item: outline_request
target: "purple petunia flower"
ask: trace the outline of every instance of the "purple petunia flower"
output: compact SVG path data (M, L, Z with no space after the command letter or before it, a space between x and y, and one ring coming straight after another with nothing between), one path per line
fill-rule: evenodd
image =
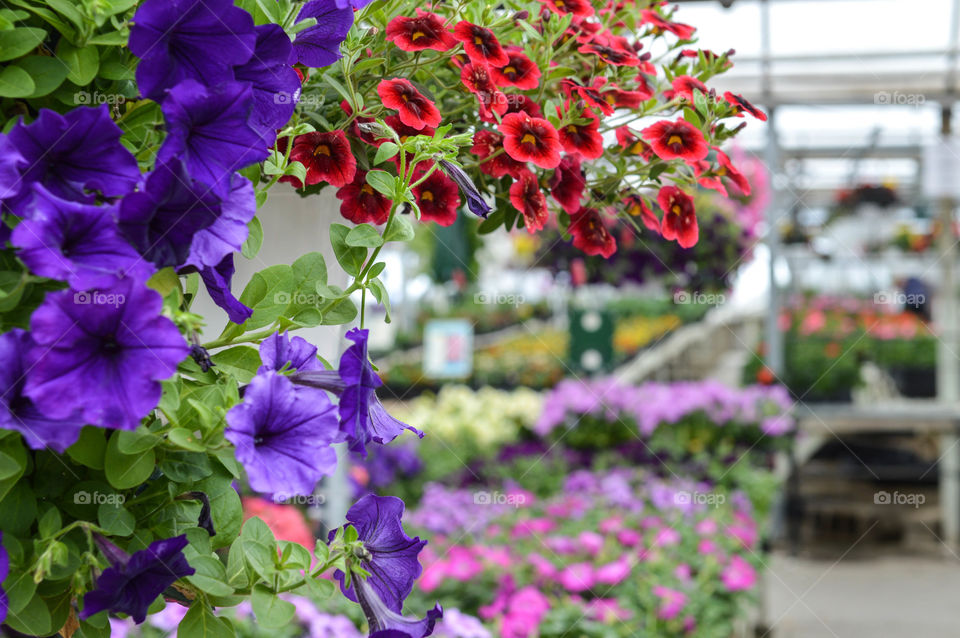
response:
M53 419L70 417L79 409L81 418L91 425L121 429L133 429L160 402L162 381L175 373L178 363L189 355L190 349L173 322L161 314L162 300L159 294L129 277L108 288L87 292L68 290L48 294L42 305L35 310L31 318L31 335L35 343L29 356L35 363L28 372L24 392L44 415Z
M0 531L0 584L5 580L9 573L9 557L7 552L2 543L3 537L2 531ZM4 589L0 586L0 624L2 624L7 615L9 603L7 595Z
M28 355L33 344L29 334L21 329L14 329L0 336L0 359L4 364L0 369L0 428L21 432L30 449L42 449L49 447L61 453L76 441L85 422L76 414L63 418L52 419L45 416L38 410L32 401L23 394L26 372L29 367Z
M200 275L211 298L218 306L226 311L231 322L238 324L244 323L252 314L252 309L241 303L233 294L231 290L231 282L235 270L234 265L233 254L229 253L215 266L206 266L198 269Z
M299 77L291 65L298 61L289 37L278 24L265 24L256 27L257 36L255 52L249 61L234 68L235 80L251 82L253 89L253 113L252 122L264 138L275 139L277 129L281 128L291 119L300 93L301 85Z
M324 394L295 386L287 377L270 371L257 375L246 388L243 402L231 408L226 417L228 425L224 436L236 446L236 457L246 470L251 488L259 492L273 496L275 500L284 500L290 496L310 494L319 479L332 473L337 463L336 454L331 445L337 435L337 423L332 402Z
M18 257L37 275L68 282L74 289L83 290L112 286L118 279L128 275L144 280L152 274L154 269L142 260L135 250L121 237L112 215L113 207L95 206L61 199L48 192L38 183L33 186L36 195L32 202L32 216L24 220L12 231L12 243L19 248Z
M188 78L169 90L162 106L168 134L157 155L158 161L162 162L172 158L181 158L192 178L210 187L215 195L228 197L234 172L268 157L268 143L250 123L253 100L252 89L250 83L224 82L211 88Z
M353 9L343 0L310 0L303 7L297 17L298 21L315 17L317 24L298 33L293 43L298 61L305 66L316 68L326 67L342 57L340 47L354 21Z
M0 205L8 198L19 193L21 178L20 172L22 167L26 165L26 160L20 152L14 145L8 136L0 134ZM4 242L10 237L10 228L4 224L0 224L0 242Z
M154 541L146 549L137 551L131 557L98 534L95 539L112 566L104 570L96 582L96 588L84 595L84 607L79 617L85 619L104 610L130 615L137 624L144 622L149 607L162 592L180 578L194 574L195 570L189 564L182 551L189 544L185 535Z
M422 438L423 432L396 419L387 413L374 391L382 385L382 381L371 366L367 352L368 330L355 328L346 333L346 338L355 342L341 356L338 372L322 370L295 373L291 378L295 383L327 390L339 394L340 431L350 442L350 450L366 457L366 444L372 441L379 444L389 443L407 429Z
M133 54L142 59L137 66L136 79L143 96L156 100L162 97L164 91L187 79L197 80L208 85L214 85L231 78L232 67L247 62L253 54L256 40L253 20L249 13L235 6L231 0L148 0L142 3L133 17L128 46Z
M462 194L466 197L469 209L476 215L485 219L492 209L483 198L475 185L465 171L460 167L442 158L439 162L441 168L459 187Z
M394 496L380 497L371 493L357 501L348 511L346 519L356 530L369 557L360 562L360 566L371 574L365 581L387 608L397 613L401 612L404 601L411 591L414 583L423 571L417 556L427 543L418 537L409 537L404 531L401 520L405 507L401 499ZM345 574L338 570L334 575L339 582L344 596L358 603L355 587L345 587ZM336 530L330 530L329 541L336 537ZM354 584L363 579L354 579Z
M363 8L370 4L374 0L335 0L337 8L349 8L354 10L358 10Z
M201 268L209 266L215 267L235 251L239 251L249 235L249 223L256 214L256 201L251 181L238 174L232 176L230 195L220 204L220 212L213 224L197 233L192 240L186 264Z
M263 373L270 370L278 371L286 366L290 369L303 371L312 370L324 370L323 366L317 357L317 347L298 336L290 337L289 333L282 333L278 332L263 340L260 345L259 352L263 365L259 368L258 373Z
M26 218L23 207L33 195L29 184L40 183L51 193L64 199L92 202L94 198L85 191L98 191L106 197L120 196L131 190L141 177L135 157L119 143L122 131L110 118L108 108L104 105L99 107L78 107L62 115L47 109L41 109L38 118L28 126L19 121L7 135L8 144L0 144L0 166L6 166L0 173L4 182L9 182L11 166L20 168L19 181L14 184L2 183L4 204L13 213Z

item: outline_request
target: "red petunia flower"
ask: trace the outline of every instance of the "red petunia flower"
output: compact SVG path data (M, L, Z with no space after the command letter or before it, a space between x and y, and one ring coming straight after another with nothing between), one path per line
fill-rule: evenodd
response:
M690 25L679 23L671 22L664 19L657 13L649 9L641 10L641 22L652 26L654 33L658 35L666 31L672 33L682 40L690 40L696 29Z
M767 117L765 113L759 110L741 95L736 95L730 92L724 92L724 99L734 107L738 117L742 117L745 111L760 121L766 121Z
M404 124L419 130L426 126L435 127L439 125L441 121L440 113L432 101L423 96L409 80L398 78L382 80L378 85L377 90L382 102L385 107L398 110L400 119Z
M641 136L650 143L655 153L664 160L683 159L691 163L705 158L709 151L709 147L701 131L681 118L675 121L663 120L641 131Z
M311 185L325 181L336 187L342 187L352 182L357 171L357 165L345 133L340 130L326 132L313 132L297 136L294 140L290 155L290 160L302 162L306 169L306 184ZM296 177L287 175L279 180L293 184L296 188L303 188L304 184Z
M605 258L610 258L616 251L616 244L615 240L606 227L597 209L591 208L582 208L571 216L571 222L568 230L573 237L573 245L588 255L601 255Z
M620 88L616 83L608 82L606 78L598 77L593 81L591 86L598 92L602 100L613 107L622 108L635 109L639 108L642 102L648 100L654 96L654 92L648 83L644 82L635 90L625 90Z
M569 78L563 78L560 83L562 89L567 97L571 99L575 95L581 99L589 106L597 108L605 115L609 115L613 114L615 110L613 106L604 99L600 92L595 87L583 85L576 80Z
M474 134L471 152L476 155L482 160L479 165L480 171L498 179L508 174L516 179L526 170L526 163L517 161L503 151L503 135L498 132L485 129L481 129Z
M365 180L366 171L358 170L352 182L344 186L337 191L336 197L341 200L340 212L343 217L355 224L368 223L377 225L385 223L388 219L391 206L391 201L370 186Z
M508 56L491 30L462 20L454 27L454 38L463 43L465 51L473 63L485 63L494 66L503 66L509 63Z
M575 214L581 207L581 201L586 185L579 158L567 154L562 160L550 179L549 184L553 198L559 203L563 210L569 214Z
M549 9L564 14L571 13L581 18L592 16L594 12L593 6L589 0L539 0Z
M626 212L633 217L640 216L641 220L646 228L660 234L661 221L646 203L642 197L633 193L625 198Z
M492 120L494 111L501 116L508 110L508 101L506 95L498 89L492 79L489 68L486 64L476 64L472 62L463 66L461 70L461 81L467 89L471 91L479 99L481 119L488 121Z
M350 123L350 133L370 145L379 146L384 140L378 140L372 133L365 131L359 124L368 124L374 121L374 118L358 116ZM347 100L342 100L340 106L344 113L349 116L353 114L353 111Z
M657 197L658 204L664 212L661 228L661 233L665 240L676 240L682 248L690 248L697 243L699 234L697 221L692 198L679 188L675 186L662 186L659 191Z
M570 26L565 32L563 38L564 41L574 38L580 44L585 44L593 40L599 32L603 30L604 26L600 23L582 19L575 16L572 21Z
M541 74L539 67L517 47L509 47L507 51L508 63L501 67L491 67L492 76L496 84L500 86L512 86L526 90L537 88Z
M743 174L734 167L729 157L720 150L716 148L719 167L711 171L711 165L706 162L697 162L694 167L700 185L717 191L727 197L727 190L720 179L725 177L729 179L743 196L748 196L751 191L750 183Z
M561 144L567 153L577 155L587 160L597 159L603 155L603 139L599 131L599 120L596 115L585 108L578 122L571 122L561 127L558 132Z
M458 186L438 168L413 190L417 205L420 209L422 219L434 222L441 226L450 226L456 221L458 209L461 203ZM424 172L418 168L419 175L415 176L415 181L420 179Z
M695 99L694 90L698 90L703 94L707 94L708 90L705 84L699 80L688 75L681 75L674 78L672 85L675 95L682 97L689 103L694 103Z
M625 46L625 40L611 36L598 36L592 41L582 45L577 49L581 53L591 53L598 56L604 62L613 66L638 66L640 61L633 51Z
M447 51L456 45L456 40L445 27L442 19L435 15L417 8L415 18L399 16L390 21L386 29L386 39L405 51L411 52L429 49L440 51Z
M504 116L499 130L504 136L503 146L505 150L513 159L523 162L530 161L542 168L551 169L559 165L561 147L557 131L549 121L541 118L534 118L522 113L514 113Z
M509 189L510 201L517 210L521 212L524 218L524 225L528 232L532 234L539 230L543 229L548 217L548 212L546 198L540 187L536 177L531 171L524 171Z
M512 113L525 113L532 117L542 118L543 114L540 105L535 102L532 98L522 94L512 94L503 96L507 102L508 106L504 113L500 117ZM486 118L481 115L481 120L486 122L493 123L497 121L493 118L491 113L491 117Z

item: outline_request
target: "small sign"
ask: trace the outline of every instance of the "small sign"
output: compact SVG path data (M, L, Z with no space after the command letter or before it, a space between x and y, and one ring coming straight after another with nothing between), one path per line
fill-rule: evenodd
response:
M425 376L435 379L467 378L472 372L473 339L474 335L473 325L466 319L429 320L424 327L424 340L423 371Z

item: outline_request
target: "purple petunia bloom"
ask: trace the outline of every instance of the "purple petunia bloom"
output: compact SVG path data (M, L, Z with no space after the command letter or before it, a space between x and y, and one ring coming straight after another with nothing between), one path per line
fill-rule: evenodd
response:
M336 454L331 445L338 433L333 403L324 394L295 386L287 377L269 371L257 375L246 388L243 402L231 408L226 417L228 425L224 436L236 446L236 457L246 470L251 488L261 493L270 495L276 500L284 500L290 496L311 494L318 480L332 473L337 463Z
M234 172L268 157L268 143L250 123L253 100L252 88L249 83L225 82L210 88L188 78L169 90L162 106L168 134L158 153L157 160L162 162L172 158L181 158L192 178L210 187L213 193L221 197L228 197Z
M290 337L288 332L281 333L278 332L263 340L260 345L259 352L263 364L257 372L262 373L270 370L279 371L286 366L290 369L303 371L312 370L324 370L323 366L317 357L317 347L298 336Z
M256 202L253 185L250 181L238 174L234 174L231 181L230 194L221 202L219 214L213 224L197 233L192 240L186 264L199 268L216 266L235 251L239 251L249 235L249 223L256 214Z
M36 183L33 188L36 195L32 202L32 216L24 220L12 231L12 243L19 248L18 256L35 274L57 280L67 281L72 288L82 290L111 286L127 274L143 280L153 274L153 268L142 260L135 250L121 237L112 215L113 207L95 206L58 198Z
M137 624L144 622L149 607L162 592L180 578L194 574L195 570L189 564L182 551L189 544L185 535L154 541L145 549L135 552L131 557L98 534L95 539L112 566L104 570L96 582L96 588L84 595L84 607L79 617L85 619L104 610L130 615Z
M186 79L197 80L208 85L214 85L232 77L231 72L233 66L245 63L253 55L256 38L253 19L248 12L234 6L232 0L148 0L142 3L133 17L128 46L132 53L141 59L137 67L136 77L138 86L145 97L157 100L163 96L163 92Z
M26 160L7 135L0 135L0 203L19 193L21 178L20 172L22 167L26 165ZM0 242L4 242L9 238L10 230L5 224L0 224Z
M242 324L251 316L253 311L238 300L231 291L232 278L235 271L233 254L229 253L215 266L206 266L198 269L200 275L211 298L218 306L226 311L231 322L238 324Z
M265 24L256 27L257 36L255 52L249 61L234 68L235 80L248 82L252 84L254 100L252 122L264 138L275 139L277 129L281 128L291 119L300 93L301 85L299 77L291 65L298 61L289 37L278 24Z
M483 198L475 185L465 171L460 167L442 158L439 162L441 168L458 186L462 194L466 197L469 209L476 215L485 219L492 209Z
M70 200L92 202L94 198L85 191L98 191L106 197L120 196L131 190L141 177L135 157L119 143L122 131L110 118L108 108L104 105L99 107L78 107L62 115L47 109L41 109L38 118L28 126L19 121L6 136L9 143L0 144L0 166L5 166L0 175L4 203L10 212L26 218L24 207L32 196L30 184L39 183L56 196ZM19 181L9 185L11 167L20 167Z
M21 329L14 329L0 336L0 359L4 364L0 369L0 428L21 432L30 449L43 449L47 447L61 453L76 441L85 422L76 414L65 418L52 419L43 415L36 407L32 401L23 394L23 389L29 364L28 357L33 343L28 332Z
M398 631L412 638L421 638L430 635L437 620L442 617L442 609L439 604L427 613L425 619L409 618L401 615L403 603L422 571L417 555L427 543L418 537L410 538L404 531L401 522L404 506L403 500L392 496L382 497L371 494L362 498L349 509L346 519L356 530L365 551L365 558L360 560L360 566L370 574L368 578L354 577L350 588L345 587L345 574L338 569L333 576L340 582L341 590L346 597L360 604L368 621L371 635L392 635L384 632ZM336 530L331 530L329 537L331 541L336 535Z
M326 67L341 58L340 45L344 40L354 21L353 9L343 0L310 0L303 7L297 17L298 21L315 17L317 24L301 31L297 34L293 44L298 60L303 65L314 68Z
M332 391L339 395L340 432L350 441L350 450L366 457L366 444L372 441L379 444L389 443L407 429L422 438L424 433L402 422L388 414L374 391L382 385L382 381L371 366L367 352L368 330L355 328L346 333L346 338L355 342L341 356L338 372L328 371L311 371L294 374L292 378L295 383Z
M24 392L44 415L51 418L69 418L77 411L91 425L120 429L133 429L158 404L162 391L160 381L173 376L179 363L190 354L190 349L173 322L161 314L162 300L159 294L129 277L108 288L87 292L68 290L48 294L42 305L35 310L31 318L31 335L35 343L30 355L35 363L28 372Z
M349 8L354 10L358 10L363 8L370 4L373 0L335 0L337 8Z
M9 557L5 548L2 543L3 537L2 531L0 531L0 584L5 580L9 573ZM0 586L0 624L2 624L7 615L9 603L7 595L4 589Z

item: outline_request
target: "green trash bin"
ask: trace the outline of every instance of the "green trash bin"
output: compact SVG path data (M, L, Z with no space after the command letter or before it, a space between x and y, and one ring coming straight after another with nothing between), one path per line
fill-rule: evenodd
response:
M573 371L589 374L612 371L614 361L613 337L614 333L614 317L610 312L603 310L581 309L571 309L568 314L570 335L568 351L568 364Z

